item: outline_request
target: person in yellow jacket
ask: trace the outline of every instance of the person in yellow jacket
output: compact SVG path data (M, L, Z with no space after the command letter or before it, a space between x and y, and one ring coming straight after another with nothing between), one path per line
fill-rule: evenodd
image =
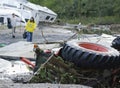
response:
M35 21L33 17L31 17L29 21L28 19L28 23L27 21L25 28L27 32L27 40L28 42L32 42L32 38L34 30L36 29L36 25Z

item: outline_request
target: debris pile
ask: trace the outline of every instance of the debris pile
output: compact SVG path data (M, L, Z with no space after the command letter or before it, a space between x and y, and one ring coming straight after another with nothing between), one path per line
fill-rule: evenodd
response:
M34 49L37 56L36 57L36 63L34 72L34 76L30 79L29 83L47 83L64 84L79 84L89 86L96 88L101 87L99 88L106 87L115 87L119 86L119 80L120 75L118 74L120 71L120 69L119 68L109 69L86 69L75 66L72 62L65 61L59 56L57 56L52 53L46 53L43 51L38 47Z
M35 76L29 81L32 82L45 83L43 82L47 83L45 82L54 83L60 83L67 84L76 83L80 83L80 81L78 77L80 75L72 66L74 65L71 63L67 64L66 65L62 59L57 57L57 58L53 55L51 55L46 62L42 64L35 74Z

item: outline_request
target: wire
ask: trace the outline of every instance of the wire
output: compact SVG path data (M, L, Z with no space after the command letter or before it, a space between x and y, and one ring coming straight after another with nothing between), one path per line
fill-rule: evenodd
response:
M44 35L44 33L40 27L39 25L38 27L41 32L42 37L45 41L45 43L48 43L48 41Z

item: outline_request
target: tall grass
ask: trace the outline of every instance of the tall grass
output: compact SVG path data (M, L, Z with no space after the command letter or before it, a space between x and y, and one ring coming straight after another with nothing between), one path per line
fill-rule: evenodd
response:
M112 35L111 34L113 33L109 30L104 30L100 29L102 30L99 30L95 29L97 30L93 29L84 29L79 32L77 33L80 34L96 34L101 35L103 33Z
M60 19L61 21L66 23L67 21L67 23L78 24L80 22L83 24L119 24L120 22L120 17L114 16L106 16L104 17L83 17L70 19L64 18L65 19Z

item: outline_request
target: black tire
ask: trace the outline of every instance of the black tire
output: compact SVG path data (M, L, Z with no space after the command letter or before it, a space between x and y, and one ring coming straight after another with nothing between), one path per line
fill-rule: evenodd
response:
M61 50L61 56L65 61L69 61L72 62L79 67L88 68L110 68L118 66L120 61L119 56L119 52L113 48L111 47L106 47L102 45L93 43L85 42L79 42L78 40L76 41L70 41L65 44L64 45L62 49ZM97 50L95 49L93 48L97 48Z
M119 36L113 40L112 43L112 47L118 50L119 52L120 50L120 36Z

